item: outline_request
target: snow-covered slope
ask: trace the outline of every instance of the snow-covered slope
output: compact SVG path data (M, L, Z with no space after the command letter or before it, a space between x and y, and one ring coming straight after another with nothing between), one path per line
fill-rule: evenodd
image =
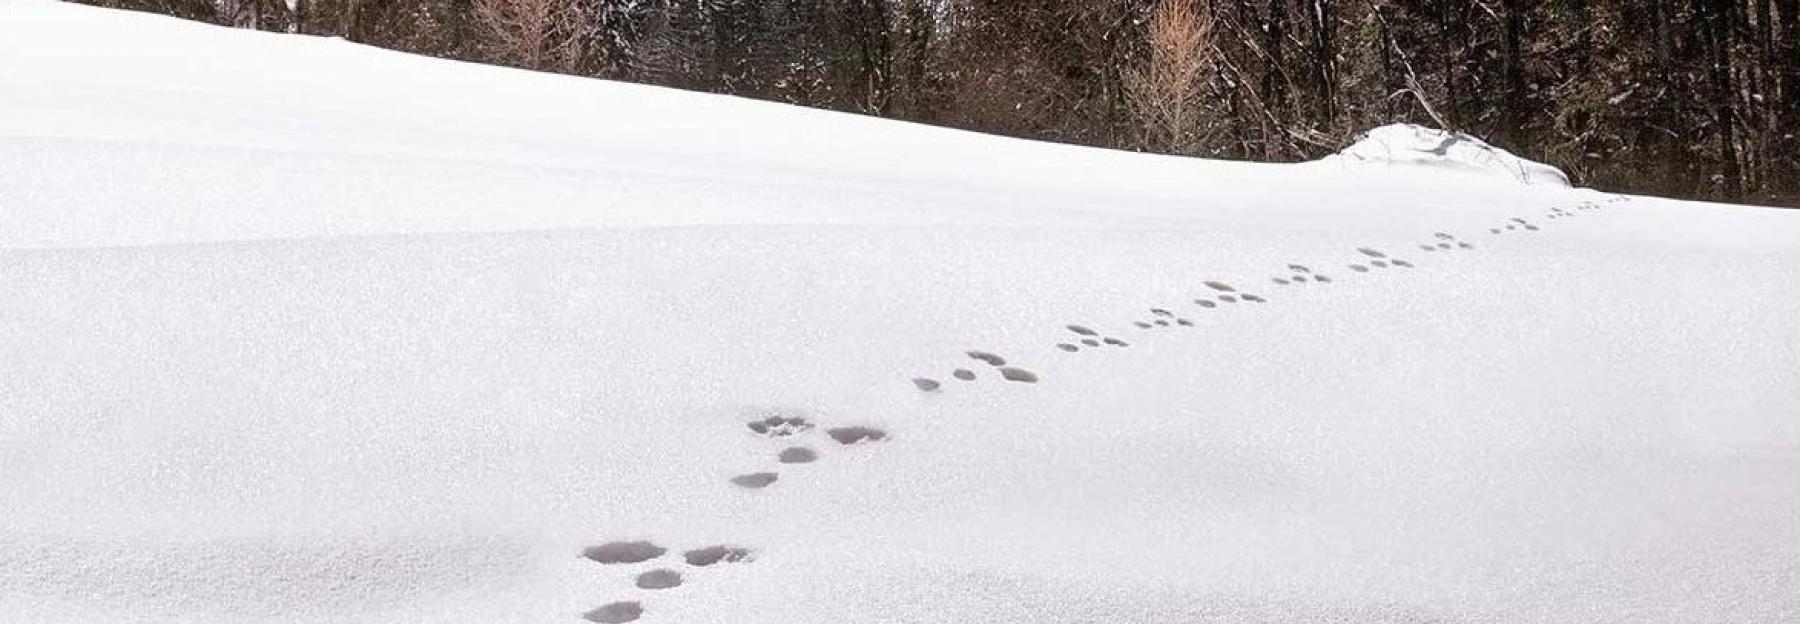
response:
M1053 146L731 99L428 60L321 39L258 34L36 0L0 0L0 546L0 622L581 622L637 618L642 622L1787 622L1800 615L1800 304L1800 218L1788 212L1633 198L1442 172L1440 167L1234 164Z

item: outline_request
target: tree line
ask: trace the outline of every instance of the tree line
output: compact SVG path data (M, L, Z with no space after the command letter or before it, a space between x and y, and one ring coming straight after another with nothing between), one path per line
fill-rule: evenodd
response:
M1467 132L1526 156L1562 167L1583 184L1622 191L1800 206L1800 0L289 0L84 0L245 28L323 35L425 55L737 95L1037 139L1123 149L1224 158L1287 161L1315 158L1348 144L1361 129L1394 122L1421 123Z

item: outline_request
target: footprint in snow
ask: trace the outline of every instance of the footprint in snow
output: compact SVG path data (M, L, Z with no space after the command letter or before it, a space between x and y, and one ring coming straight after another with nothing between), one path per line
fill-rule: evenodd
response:
M1066 328L1070 331L1079 335L1093 337L1099 335L1096 331L1081 325L1067 325Z
M841 445L854 445L867 441L872 442L885 440L887 436L886 432L880 429L864 426L851 426L828 429L827 434Z
M1280 277L1275 277L1270 279L1273 283L1284 286L1290 285L1292 283L1288 280Z
M747 548L725 545L717 545L685 551L683 555L685 562L689 565L699 567L705 567L720 563L727 563L748 562L753 560L754 552Z
M777 474L772 472L759 472L736 476L730 479L731 483L740 487L748 489L762 489L776 482L779 478Z
M1217 304L1211 300L1203 299L1196 299L1194 302L1198 305L1205 308L1216 308Z
M1089 347L1097 347L1101 346L1101 342L1098 340L1089 338L1081 340L1082 344L1083 344Z
M598 563L609 565L639 563L658 558L668 550L649 541L614 541L584 549L582 556Z
M1004 379L1015 382L1028 383L1035 383L1039 381L1038 376L1034 373L1019 368L1011 367L1003 367L999 369Z
M622 624L638 620L642 615L644 610L638 601L621 601L607 604L584 614L584 619L599 624Z
M975 373L967 369L956 369L952 374L953 377L959 380L966 381L973 381L976 377Z
M800 417L787 417L776 415L759 420L750 421L745 425L754 433L772 438L791 436L811 429L813 425L805 419Z
M634 584L640 589L657 590L677 587L682 584L683 578L680 572L666 568L659 568L638 574Z
M816 452L810 448L804 447L790 447L781 451L778 455L778 462L786 464L798 464L811 463L817 460L818 456Z
M1104 339L1104 342L1109 345L1117 347L1127 347L1130 345L1122 340L1115 338L1109 337Z
M1058 343L1057 348L1066 352L1077 352L1081 349L1076 345L1065 343Z
M1205 281L1204 285L1216 291L1231 293L1236 292L1235 288L1222 282L1216 281Z
M1357 264L1352 264L1347 267L1355 272L1364 273L1369 272L1369 268L1365 266Z
M1357 249L1358 252L1371 258L1382 259L1388 257L1385 253L1366 247L1362 247Z
M980 351L969 351L965 353L972 359L984 362L993 367L1000 367L1006 365L1006 360L1000 356L991 353Z
M941 383L935 380L927 378L915 378L911 381L919 390L927 392L938 391L941 387Z

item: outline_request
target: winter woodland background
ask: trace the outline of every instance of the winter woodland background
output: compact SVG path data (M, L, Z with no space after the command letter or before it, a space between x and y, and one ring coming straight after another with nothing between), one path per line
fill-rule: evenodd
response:
M95 5L143 10L239 27L330 36L419 54L751 97L1044 140L1221 158L1290 161L1317 157L1349 143L1361 129L1401 120L1459 129L1568 171L1582 184L1619 191L1797 206L1800 198L1800 0L290 0L86 0Z

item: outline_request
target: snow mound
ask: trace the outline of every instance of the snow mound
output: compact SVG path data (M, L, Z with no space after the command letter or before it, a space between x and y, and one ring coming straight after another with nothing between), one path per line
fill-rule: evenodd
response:
M1527 185L1571 186L1568 176L1556 167L1525 159L1466 134L1430 128L1412 124L1394 124L1369 130L1355 143L1325 161L1361 165L1405 165L1476 174Z
M1800 213L1622 197L1457 174L1454 168L1232 163L1045 144L732 98L428 59L324 39L230 30L154 16L36 0L0 0L0 570L0 623L337 624L531 624L1137 623L1790 622L1800 610L1800 419L1800 296ZM1444 148L1469 163L1480 150L1460 138Z

